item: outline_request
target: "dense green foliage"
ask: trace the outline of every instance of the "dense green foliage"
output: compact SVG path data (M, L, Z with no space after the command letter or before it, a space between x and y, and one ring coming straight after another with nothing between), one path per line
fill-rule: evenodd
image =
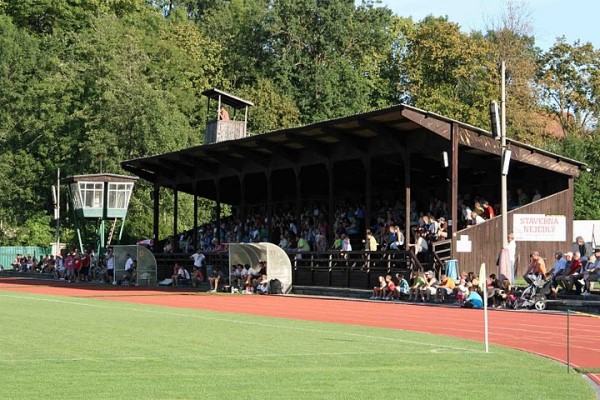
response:
M600 84L600 56L591 44L567 43L561 38L546 53L535 47L535 40L509 19L487 32L465 32L446 18L427 17L422 22L396 15L375 1L334 0L326 2L308 0L23 0L0 2L0 234L0 244L47 245L46 238L52 236L48 217L52 210L50 190L59 167L65 175L102 172L122 173L119 162L202 143L205 109L201 91L211 87L226 89L256 102L248 125L253 134L350 114L401 102L405 102L482 127L488 127L488 101L499 98L498 60L505 59L508 64L508 135L588 163L593 172L600 168L597 119L600 108L597 101ZM151 236L150 188L142 181L135 190L127 231L131 239ZM591 172L576 182L576 218L596 218L600 214L599 185ZM165 192L160 207L167 222L174 206ZM189 212L180 212L179 227L190 229L192 217ZM190 198L182 198L182 209L191 210ZM558 132L548 133L548 122L559 126ZM169 233L170 223L162 223L162 236Z
M7 343L0 359L0 397L4 399L244 399L371 399L379 389L389 391L383 397L409 399L465 399L465 393L485 393L485 399L596 399L594 389L579 373L567 373L563 364L524 352L492 345L487 355L481 342L407 331L276 318L100 300L87 297L60 297L0 291L0 305L3 311L3 337ZM175 296L185 305L204 301L198 296ZM399 312L391 312L390 318L411 318ZM72 374L77 374L77 384L66 384ZM107 296L106 291L97 291L99 295Z

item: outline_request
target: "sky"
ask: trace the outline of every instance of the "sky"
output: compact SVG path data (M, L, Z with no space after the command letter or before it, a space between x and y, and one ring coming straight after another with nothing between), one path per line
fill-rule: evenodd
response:
M600 48L600 22L597 18L600 14L600 0L516 0L517 4L524 3L525 9L529 12L532 29L531 34L535 37L537 46L544 50L548 50L555 42L557 37L564 35L568 43L572 43L579 39L582 43L591 42L595 48ZM498 21L499 17L506 2L502 0L382 0L382 4L390 8L397 15L407 17L411 15L414 21L419 21L430 14L437 16L447 16L450 21L458 23L463 31L480 30L484 31L491 21Z

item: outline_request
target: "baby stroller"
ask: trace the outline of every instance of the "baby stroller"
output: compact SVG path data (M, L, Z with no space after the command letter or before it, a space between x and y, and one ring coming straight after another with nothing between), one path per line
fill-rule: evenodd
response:
M521 295L514 303L514 309L523 308L529 308L533 307L537 310L545 310L547 306L546 300L548 295L551 293L552 285L552 279L547 280L540 276L535 280L523 291Z

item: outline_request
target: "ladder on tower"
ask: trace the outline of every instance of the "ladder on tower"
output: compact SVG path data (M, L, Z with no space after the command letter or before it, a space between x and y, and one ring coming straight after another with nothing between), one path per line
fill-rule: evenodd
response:
M110 246L114 233L116 226L118 218L115 218L113 222L107 239L107 243L106 245L107 247Z

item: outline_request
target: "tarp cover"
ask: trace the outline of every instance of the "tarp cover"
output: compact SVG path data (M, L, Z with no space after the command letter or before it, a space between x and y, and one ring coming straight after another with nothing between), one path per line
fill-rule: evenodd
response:
M258 261L266 261L267 265L267 276L269 280L273 279L277 279L281 282L283 293L288 293L291 291L292 279L292 268L289 255L282 249L273 243L230 243L228 247L229 249L229 259L230 277L232 273L232 266L239 264L243 265L248 264L257 271L259 270Z

